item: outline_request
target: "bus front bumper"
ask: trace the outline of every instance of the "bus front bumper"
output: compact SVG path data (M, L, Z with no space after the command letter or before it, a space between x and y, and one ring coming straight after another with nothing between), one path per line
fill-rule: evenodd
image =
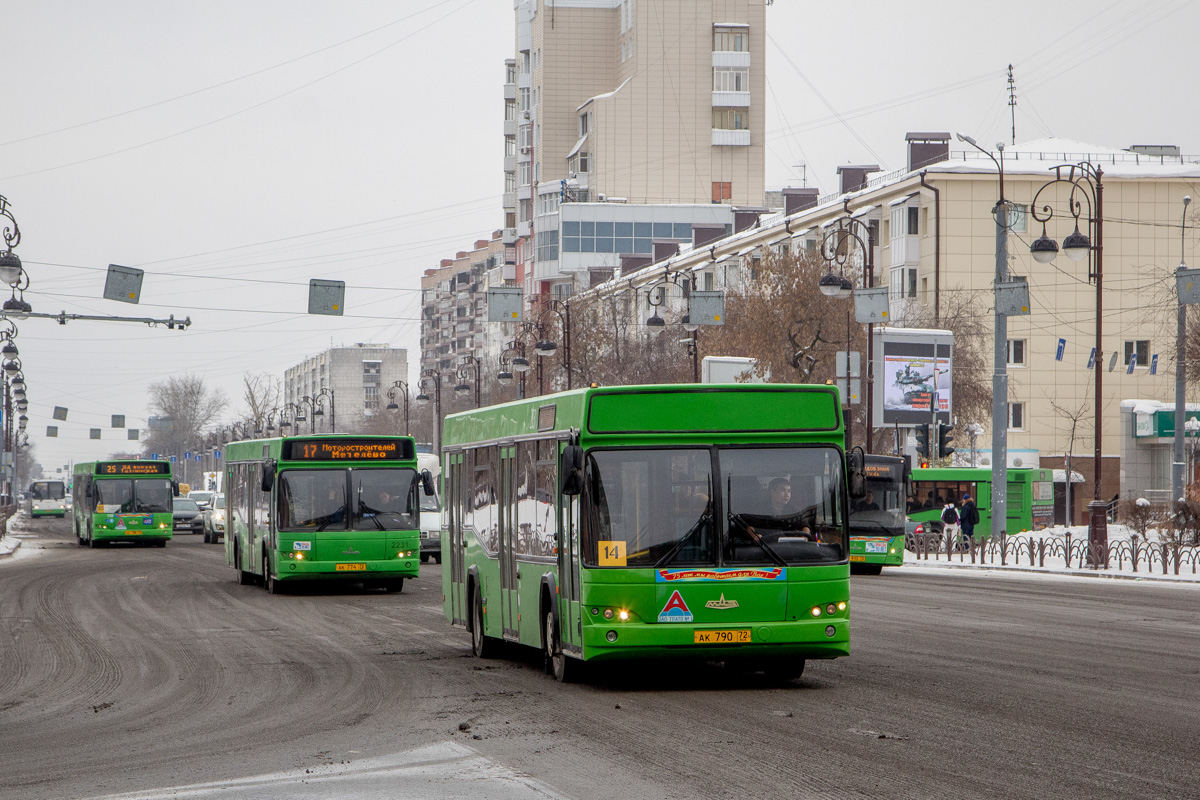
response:
M849 620L844 618L728 625L658 624L633 623L587 624L583 628L584 658L589 661L619 660L626 658L698 658L708 660L769 658L780 657L827 659L849 655ZM737 644L697 643L698 638L726 638L698 636L716 631L738 631L749 630L750 642ZM610 639L610 633L616 633L615 641Z
M281 559L276 568L276 578L281 581L292 580L312 580L371 581L418 577L420 560L419 555L415 554L409 558L353 562L333 562L329 561Z

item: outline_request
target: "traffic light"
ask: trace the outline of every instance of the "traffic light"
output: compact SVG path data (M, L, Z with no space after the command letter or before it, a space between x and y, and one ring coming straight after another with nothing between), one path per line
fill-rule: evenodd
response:
M948 457L956 450L949 444L953 439L953 427L950 423L944 422L938 422L938 445L939 457L944 458Z
M917 425L915 430L917 443L916 447L918 455L923 459L928 459L930 456L930 423L923 423Z

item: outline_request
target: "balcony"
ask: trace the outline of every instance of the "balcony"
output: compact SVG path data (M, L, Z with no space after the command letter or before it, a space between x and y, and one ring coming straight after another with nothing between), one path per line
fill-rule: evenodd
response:
M712 91L712 106L715 108L730 107L737 108L748 108L750 105L751 93L747 91L742 92L738 91Z
M750 130L738 130L712 129L712 146L749 146L751 142Z

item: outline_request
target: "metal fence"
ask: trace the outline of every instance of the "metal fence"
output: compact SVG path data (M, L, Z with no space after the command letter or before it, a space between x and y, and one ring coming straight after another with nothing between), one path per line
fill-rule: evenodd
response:
M1062 558L1067 568L1130 571L1167 575L1200 572L1200 547L1179 542L1152 542L1140 537L1111 542L1094 558L1087 536L1074 537L1069 534L1060 539L1004 534L988 539L975 539L934 531L928 533L906 534L906 549L916 554L919 560L945 561L985 565L1045 567L1047 558Z

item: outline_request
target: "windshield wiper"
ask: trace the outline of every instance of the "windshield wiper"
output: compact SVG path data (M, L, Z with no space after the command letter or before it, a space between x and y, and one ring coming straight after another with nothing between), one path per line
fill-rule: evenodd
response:
M766 543L761 535L738 514L731 513L729 516L729 522L738 524L746 533L751 542L757 545L768 555L769 559L779 566L787 566L786 562Z
M654 566L656 568L664 566L672 561L691 537L701 530L706 522L711 523L713 517L709 514L704 512L692 527L680 537L664 555L664 556L657 561Z
M316 529L316 532L324 531L329 525L334 523L339 515L342 515L343 521L346 509L344 505L342 507L327 517L325 521Z

